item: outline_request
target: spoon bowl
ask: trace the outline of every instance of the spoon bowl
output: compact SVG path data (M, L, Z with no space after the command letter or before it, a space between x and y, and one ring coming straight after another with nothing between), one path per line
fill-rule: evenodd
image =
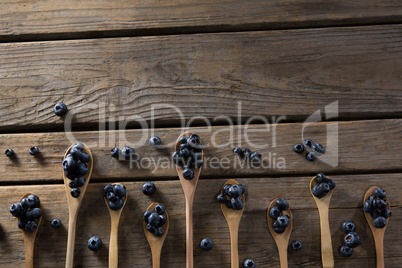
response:
M152 259L152 267L155 268L159 268L160 266L160 258L163 244L167 235L169 227L169 219L167 210L165 210L165 215L167 219L166 223L162 226L164 228L165 232L163 236L159 237L151 233L146 229L146 225L147 225L145 221L143 221L143 227L144 233L149 244L151 249ZM154 211L155 207L158 203L154 202L146 209Z
M284 232L279 234L274 231L273 225L275 221L274 219L269 216L269 212L272 207L276 206L276 201L279 198L272 200L268 208L267 213L267 220L269 229L271 234L274 239L278 249L278 251L280 258L280 264L281 268L285 268L288 267L287 254L287 250L289 241L293 226L293 221L292 214L290 208L287 208L289 209L283 211L283 215L285 215L289 216L290 220L289 224L286 228Z
M107 198L105 196L104 198L105 202L110 214L111 222L111 230L109 246L109 268L117 268L118 266L118 233L120 217L123 210L127 201L127 192L126 195L123 199L124 202L122 207L118 210L114 210L110 209ZM111 184L114 185L119 184L124 185L120 183L114 183L116 184Z
M244 211L245 205L245 196L244 192L241 196L243 203L243 207L241 210L237 210L227 207L225 203L220 204L222 212L228 224L230 233L231 245L231 268L235 268L239 267L238 248L238 233L240 221ZM224 183L221 189L220 193L222 194L222 190L226 184L236 185L240 184L236 180L230 179Z
M333 190L330 190L325 196L321 198L317 198L312 192L312 188L317 183L314 176L310 182L310 191L312 196L315 201L319 211L320 218L321 240L321 247L322 263L324 268L334 268L334 261L331 236L329 221L329 206L332 195Z
M70 193L71 189L68 184L70 180L66 176L63 169L63 177L66 194L68 203L69 213L68 239L67 247L66 262L66 268L73 268L74 252L75 241L76 227L76 223L79 210L86 190L90 179L92 174L93 164L93 157L91 152L89 148L84 144L84 148L83 152L89 155L91 159L87 164L88 169L88 173L84 176L85 180L85 185L79 188L81 192L79 197L77 198L72 197ZM63 159L68 155L72 147L71 145L67 150L65 154Z
M373 223L374 219L369 213L364 212L365 217L368 224L372 232L376 250L376 267L379 268L383 268L384 266L383 244L383 241L385 232L387 225L383 228L376 228ZM377 186L372 186L374 187L369 188L365 195L364 196L363 203L372 195L374 195L374 190L377 188L381 188ZM387 209L390 209L390 205L387 196L385 199L387 203ZM387 218L387 224L390 218Z

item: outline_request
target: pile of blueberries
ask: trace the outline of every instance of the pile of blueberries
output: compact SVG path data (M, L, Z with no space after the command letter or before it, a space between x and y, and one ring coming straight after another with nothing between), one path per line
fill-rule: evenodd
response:
M318 155L325 154L325 150L323 146L322 145L318 143L314 143L311 139L308 139L304 140L303 144L299 143L295 144L293 148L293 149L296 153L301 154L304 152L305 148L309 150L310 152L307 153L306 156L305 156L308 161L313 162L316 160L316 155Z
M197 169L203 167L203 162L201 159L202 145L200 142L200 137L196 134L191 134L189 138L184 136L180 137L179 141L180 147L178 151L173 152L172 157L173 163L177 165L182 167L183 171L183 177L187 180L192 180L194 177L194 171L191 169L195 168Z
M228 208L233 208L231 209L239 210L243 209L244 204L243 200L241 196L245 192L245 188L244 186L240 184L235 184L233 185L229 184L225 184L222 189L222 194L217 195L217 201L220 203L225 203Z
M382 189L377 187L374 191L374 195L371 196L364 202L363 207L364 212L368 213L372 216L374 220L373 225L377 228L384 228L387 224L387 217L388 219L392 215L391 210L387 209L386 192Z
M13 216L18 218L18 222L17 224L19 228L29 232L35 232L38 227L38 221L42 215L42 211L40 207L40 198L36 195L32 194L25 198L22 198L20 202L15 203L10 206L9 211Z
M320 173L315 176L316 183L312 188L311 190L314 196L318 198L320 198L324 197L327 193L335 188L335 182L331 179L327 178L323 173Z
M71 192L72 197L77 198L79 197L81 192L80 187L84 186L86 180L84 176L88 173L88 168L86 164L91 161L90 156L84 152L83 153L85 146L81 143L77 143L72 146L68 155L63 159L62 166L64 170L66 178L70 179L69 186L71 189L70 194Z
M150 210L146 211L143 215L143 220L147 223L146 228L146 230L160 237L164 235L165 233L165 229L164 231L163 225L167 223L167 218L164 214L165 214L165 206L162 204L157 204L155 207L155 211Z
M236 155L237 155L242 158L247 159L253 162L258 162L260 161L262 156L261 155L259 152L252 152L249 148L245 148L243 149L239 147L237 147L233 149L233 153Z
M124 199L126 196L127 191L125 186L121 184L117 184L113 185L109 184L104 187L103 192L104 197L107 199L109 208L116 211L121 209L123 207L124 203Z
M290 223L290 218L288 215L284 215L283 212L284 211L289 209L289 204L285 199L281 198L280 198L275 201L275 206L272 207L269 211L269 215L272 219L276 220L273 224L274 231L279 234L285 232L285 231L287 227Z
M340 251L339 252L342 257L348 257L352 256L353 252L353 248L354 248L362 244L362 242L360 236L355 232L356 228L356 226L354 222L350 220L345 220L347 221L344 221L341 228L344 233L346 233L346 235L344 238L344 245L340 247Z

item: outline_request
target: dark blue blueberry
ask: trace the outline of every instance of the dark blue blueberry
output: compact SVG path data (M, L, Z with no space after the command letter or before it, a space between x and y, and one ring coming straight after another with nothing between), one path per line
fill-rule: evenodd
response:
M28 220L30 220L39 219L42 215L42 210L39 208L34 208L26 212L26 216Z
M241 188L237 185L236 184L229 187L227 194L231 197L234 197L235 198L239 196L240 196L241 190Z
M114 187L113 191L115 194L117 196L121 198L126 196L126 187L124 185L120 184L115 184Z
M383 209L387 207L387 202L385 200L381 199L380 198L377 204L378 208Z
M56 114L54 115L60 116L64 116L68 111L67 106L63 103L58 103L54 106L53 111Z
M298 251L302 249L302 245L303 246L301 242L297 240L296 240L291 243L291 247L294 251Z
M335 180L329 179L327 179L326 182L329 186L330 190L333 190L334 189L336 185L334 181Z
M226 203L227 208L232 208L232 205L231 200L227 200Z
M269 215L271 218L276 220L278 217L283 215L282 211L276 206L272 207L269 211Z
M321 144L317 143L312 143L311 149L316 152L320 154L324 154L325 153L325 149L324 148Z
M165 206L162 204L157 204L155 207L155 212L159 214L160 215L162 215L165 211Z
M359 235L355 232L351 231L353 232L349 232L344 238L344 244L350 248L354 248L362 244L361 239Z
M295 144L293 148L294 152L298 153L299 154L303 153L304 149L304 145L300 143L296 143L298 144Z
M200 143L200 136L196 134L191 134L189 138L189 139L193 140L197 143Z
M107 195L108 194L106 193L113 192L114 186L110 184L109 184L105 186L103 190L103 196L106 197Z
M374 220L374 223L373 223L376 228L383 228L387 225L387 221L386 218L385 218L381 216L378 217L377 216Z
M274 227L278 226L279 227L285 228L290 224L290 220L289 216L285 215L284 215L277 217L276 223L277 225L275 226L274 224Z
M155 230L155 235L159 237L163 236L165 233L165 231L163 227L157 227Z
M66 177L71 180L75 179L76 176L78 176L76 172L74 171L64 171Z
M86 178L80 175L78 176L74 179L74 183L76 186L77 187L83 187L85 184Z
M164 215L159 215L159 226L162 226L167 223L167 217Z
M363 208L364 212L369 213L373 212L372 211L372 209L371 202L368 200L366 200L363 204Z
M233 149L233 153L240 156L241 158L243 156L243 152L241 148L239 147L237 147Z
M53 228L59 228L61 225L61 220L56 218L57 219L53 219L50 224Z
M72 155L70 154L69 154L63 159L62 164L62 168L67 171L71 171L75 170L76 166L76 161Z
M133 158L134 153L135 155L135 150L132 148L128 146L127 146L123 148L121 152L122 152L122 154L125 158L126 160L130 160L130 158Z
M251 156L252 152L249 148L244 148L242 152L244 157L247 158L249 158Z
M316 155L315 157L314 153L310 152L307 154L306 155L306 159L311 162L314 162L316 159Z
M391 210L387 209L383 209L385 210L382 210L382 215L384 218L388 218L392 216L392 214Z
M149 145L152 147L156 147L162 144L162 140L157 136L153 136L155 137L151 137L149 140Z
M179 151L186 149L190 151L192 149L190 145L187 143L183 144L180 144Z
M202 167L203 165L203 161L200 160L196 162L194 166L194 168L198 168L197 169Z
M90 156L82 151L76 147L72 147L70 151L70 154L76 159L77 159L83 163L87 163L91 160Z
M222 194L227 195L228 195L229 188L233 185L230 184L226 184L223 188L222 190Z
M149 224L146 225L146 230L150 232L151 233L155 233L156 227L153 226Z
M31 202L26 198L22 198L20 202L21 207L25 210L26 210L31 207Z
M124 200L123 199L116 196L116 200L114 202L110 201L108 201L108 204L110 209L115 211L119 210L123 207L124 203Z
M380 209L373 209L372 213L371 211L371 215L374 219L375 218L382 216L382 210Z
M348 234L350 232L354 232L356 229L356 225L353 221L349 220L345 220L342 224L341 228L344 233Z
M184 168L183 175L184 179L188 180L192 180L194 177L194 173L191 169L187 168L185 170Z
M143 219L146 223L150 223L148 221L149 216L154 212L151 210L147 210L143 215Z
M353 249L345 245L343 246L341 246L339 251L340 255L340 256L345 257L351 257L353 254Z
M72 145L72 148L79 149L77 150L83 151L85 149L85 145L82 143L74 143L76 144Z
M117 159L119 158L120 152L119 148L116 147L112 149L111 152L111 157Z
M321 187L323 192L325 193L323 194L326 194L331 190L329 185L327 184L329 183L324 182L320 184L320 188Z
M151 214L148 218L148 223L153 226L156 227L158 226L160 221L159 214L155 212Z
M79 197L81 192L79 188L72 188L70 192L72 197L77 198Z
M226 195L220 194L217 196L217 201L220 203L226 203L227 200Z
M20 203L14 203L16 204L12 204L9 209L10 213L15 217L18 217L22 216L22 215L25 211L22 207Z
M146 195L151 195L155 193L156 189L156 187L154 183L152 182L147 182L142 185L142 192Z
M25 230L25 227L28 221L26 218L19 218L18 221L17 225L18 227L19 228L23 230Z
M76 188L77 187L74 180L70 180L68 184L69 187L72 188Z
M179 139L179 143L182 144L188 143L187 142L187 137L185 136L181 136Z
M386 193L383 189L379 188L376 188L374 191L374 195L378 198L382 199L386 198Z
M39 154L39 149L38 148L34 146L35 147L31 147L29 150L29 153L34 156L38 154Z
M255 268L255 263L254 261L250 259L246 259L243 264L244 268Z
M257 162L261 161L261 157L262 157L260 153L259 152L255 152L250 155L250 160L256 162Z
M35 221L31 220L33 221L28 221L25 226L25 230L29 232L35 232L37 230L38 226L39 225L35 222L37 221Z
M114 203L112 202L116 202L117 199L115 193L113 192L108 192L106 195L106 199L111 202Z
M310 139L305 139L303 143L304 146L311 148L313 143L314 142Z
M274 226L274 231L279 234L283 233L284 231L285 233L286 228L277 226L275 228Z
M12 157L14 154L14 150L12 149L6 149L5 154L7 157Z
M241 197L240 196L238 197L233 197L231 200L231 204L233 209L238 210L244 209L243 208L243 201Z
M281 198L277 199L275 203L277 207L281 210L287 210L289 208L289 204L285 199Z
M325 194L321 186L321 184L315 184L312 188L312 192L314 196L318 198L321 198L326 195Z
M77 175L86 175L88 172L88 168L86 164L82 162L78 162L76 163L76 167L75 171Z
M182 157L180 157L180 152L178 151L176 151L172 153L172 160L175 165L183 166L184 162Z
M90 238L87 243L87 247L92 251L97 251L101 249L102 245L102 240L98 237L94 236Z
M316 182L319 184L327 180L327 179L324 173L318 173L315 177Z
M205 238L201 240L200 247L202 250L207 251L211 250L213 247L213 243L211 239L209 238Z
M190 151L186 148L183 149L179 151L179 156L184 158L188 158L190 155Z

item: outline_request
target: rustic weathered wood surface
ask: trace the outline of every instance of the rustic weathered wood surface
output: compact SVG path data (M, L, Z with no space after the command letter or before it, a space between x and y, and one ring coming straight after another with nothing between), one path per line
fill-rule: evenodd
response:
M226 177L263 174L313 174L320 171L334 173L400 171L402 164L402 120L380 120L318 123L304 128L304 138L308 137L322 144L327 150L326 157L338 150L338 161L336 165L318 160L313 163L307 161L303 155L296 154L293 150L294 144L302 141L303 124L279 124L275 127L264 125L252 125L246 129L242 126L236 126L231 130L227 127L213 127L209 130L203 127L191 129L202 137L204 148L204 166L200 178ZM107 180L111 178L133 179L150 178L172 179L177 177L176 171L171 159L171 154L174 150L174 143L183 130L176 128L154 129L154 133L138 130L95 132L91 131L73 133L74 138L90 147L94 157L94 168L91 180ZM61 162L65 151L73 142L67 139L66 133L12 134L0 134L0 149L3 153L8 148L12 148L16 154L15 158L0 157L0 180L2 184L17 182L35 182L54 181L61 182L62 178ZM243 161L232 153L233 147L249 145L246 138L256 146L267 146L261 150L253 146L249 148L260 152L263 157L262 165L242 167ZM130 166L130 161L112 159L109 152L116 145L121 149L127 145L132 146L140 156L139 160ZM154 149L148 145L148 140L153 134L161 138L168 148ZM27 150L32 146L36 146L42 151L38 157L31 156ZM338 145L334 135L336 130L339 130ZM277 147L272 147L275 140ZM330 135L327 141L327 131Z
M259 267L279 267L279 256L273 239L269 233L266 218L266 210L271 200L278 197L284 197L289 201L294 220L294 224L290 241L301 240L304 246L300 252L289 251L289 267L321 267L318 211L308 188L311 176L272 178L236 179L246 186L246 205L239 231L239 255L241 261L248 257L254 259ZM384 246L385 267L398 267L402 259L399 247L402 236L399 226L402 219L402 191L400 181L401 174L373 174L371 175L345 175L332 177L337 183L330 205L330 219L335 261L335 267L375 267L375 254L374 243L369 227L364 218L362 208L362 198L369 187L377 184L386 190L392 206L393 215L389 222L385 236ZM143 182L125 182L130 197L122 214L119 239L119 267L151 267L151 253L142 229L142 214L152 201L164 203L169 211L170 227L162 252L161 267L185 267L185 206L184 197L179 181L174 181L156 181L157 193L151 197L144 196L140 189ZM18 201L22 193L29 191L39 195L44 209L44 218L38 233L35 251L35 267L63 267L65 259L65 250L67 238L68 210L63 185L38 185L36 186L12 186L0 187L0 223L1 229L0 242L0 255L5 257L0 258L0 267L23 267L23 242L21 233L15 223L15 219L6 211L11 203ZM219 206L214 200L226 179L208 180L201 179L197 188L194 204L194 267L230 267L230 245L228 228ZM75 267L107 267L108 240L110 229L110 219L101 191L105 183L90 183L87 190L78 219L75 258ZM363 244L356 249L352 259L341 258L337 252L344 236L340 229L342 221L351 218L357 225L357 231L363 239ZM93 253L86 248L86 240L93 235L100 236L105 245L99 252ZM210 237L214 243L213 251L203 252L197 244L205 237ZM60 218L63 224L60 229L52 229L49 221L54 218Z
M2 0L0 14L0 34L4 40L21 40L90 37L131 34L135 33L146 34L164 32L189 32L235 30L250 30L259 29L312 27L350 24L389 23L402 22L401 5L400 1L394 0L387 1L379 0L327 1L323 0L283 1L265 1L255 0L243 1L239 0L229 1L200 1L188 0L163 2L159 1L115 1L111 0L103 1L77 2L72 0L62 1L36 1L20 0L16 1Z
M53 114L52 107L59 101L65 102L70 109L75 129L95 129L100 121L113 129L109 124L119 120L134 121L138 117L151 125L152 112L156 126L178 126L180 122L180 112L185 120L198 116L214 119L213 124L227 124L227 120L218 116L227 116L233 121L244 121L253 116L263 116L272 122L272 116L287 116L282 121L304 120L318 109L337 101L339 105L339 116L334 120L347 119L358 119L393 118L402 116L402 97L400 86L402 67L402 25L398 25L376 26L276 31L185 35L154 37L118 38L48 42L10 43L0 44L0 131L63 130L64 121ZM204 120L197 118L196 124L205 124Z

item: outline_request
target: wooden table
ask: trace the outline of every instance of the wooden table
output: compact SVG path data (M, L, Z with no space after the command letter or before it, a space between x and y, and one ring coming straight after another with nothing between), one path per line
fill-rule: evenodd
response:
M157 166L151 159L161 157L169 158L174 146L156 150L146 145L150 135L159 135L165 144L172 143L184 130L178 111L182 113L183 121L203 137L206 158L237 160L231 151L234 146L248 146L248 140L256 146L269 144L259 151L273 165L255 168L223 167L204 167L194 200L194 267L230 267L230 245L228 228L215 198L226 179L235 178L246 187L246 208L240 225L239 242L240 262L249 257L257 262L257 267L279 267L279 255L266 223L266 210L271 199L283 197L289 201L295 219L291 240L301 240L304 246L300 252L289 251L289 267L321 267L318 211L308 189L309 179L322 171L337 182L330 206L330 221L336 267L375 267L374 241L362 212L362 199L369 186L379 185L387 191L393 212L385 236L385 267L400 267L402 260L400 222L402 218L401 176L402 170L402 3L396 0L312 1L190 1L33 1L0 1L0 150L11 148L16 152L16 159L0 156L0 267L24 267L23 239L14 219L8 212L9 206L27 192L39 194L44 210L44 218L38 233L35 254L35 267L64 267L67 236L68 213L61 172L62 155L72 142L64 126L72 124L75 138L89 145L94 155L94 172L79 215L75 254L75 267L107 267L110 219L100 191L105 184L124 181L129 193L129 199L123 212L119 240L119 267L150 267L151 259L150 250L142 230L142 214L152 201L161 202L168 208L171 224L162 254L162 267L185 267L185 211L184 196L174 168ZM307 137L319 142L330 149L338 144L337 164L319 161L311 163L292 151L293 145ZM346 219L354 220L363 242L351 258L341 258L338 252L344 236L339 226ZM130 167L126 162L111 159L110 151L117 144L134 146L147 168ZM94 254L86 248L86 241L93 235L103 238L104 247ZM141 185L146 181L155 181L158 193L150 197L141 194ZM58 101L67 104L70 116L61 118L54 115L53 107ZM214 241L214 249L204 253L198 246L204 236ZM304 128L307 118L319 110L323 118ZM52 218L60 218L63 223L61 230L50 228ZM41 157L33 157L28 154L30 146L39 146ZM337 114L329 112L329 107L337 107ZM284 165L277 164L284 158ZM235 126L229 129L232 120Z

